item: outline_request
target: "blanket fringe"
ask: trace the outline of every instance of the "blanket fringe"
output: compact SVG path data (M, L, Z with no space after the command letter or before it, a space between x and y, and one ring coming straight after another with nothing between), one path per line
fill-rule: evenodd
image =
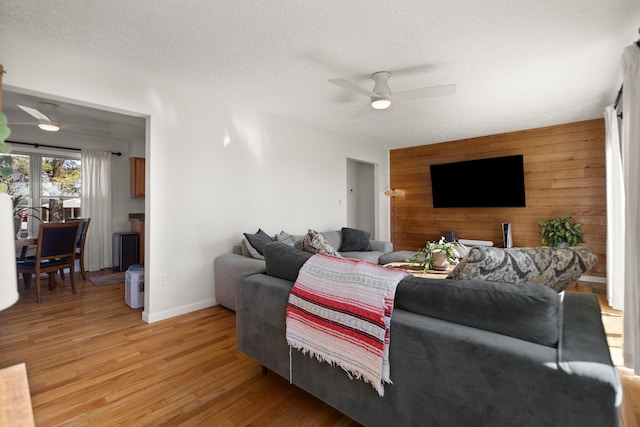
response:
M363 374L355 370L349 369L338 362L325 358L320 354L302 346L288 342L289 346L289 355L290 367L289 376L290 384L292 384L292 349L296 349L304 355L314 358L320 362L327 363L332 366L339 366L347 375L350 380L362 380L370 384L378 393L380 397L384 397L384 383L391 384L393 382L382 379L382 383L377 384L369 379L365 378Z
M292 384L293 384L292 379L292 348L293 347L289 346L289 383Z

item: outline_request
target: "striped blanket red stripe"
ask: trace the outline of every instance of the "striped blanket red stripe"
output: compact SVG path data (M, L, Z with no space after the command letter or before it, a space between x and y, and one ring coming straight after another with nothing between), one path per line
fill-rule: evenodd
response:
M381 397L384 393L383 383L391 383L389 362L390 322L397 283L409 273L389 269L363 261L350 260L316 254L304 264L290 293L286 317L286 337L290 346L323 361L340 366L351 377L360 378L371 384Z

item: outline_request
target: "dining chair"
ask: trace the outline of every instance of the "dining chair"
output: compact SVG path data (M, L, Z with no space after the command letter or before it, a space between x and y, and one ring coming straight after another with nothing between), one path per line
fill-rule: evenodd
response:
M69 267L71 284L74 295L77 292L74 279L75 258L80 222L76 222L54 223L41 223L36 248L36 254L34 258L27 258L16 262L17 272L22 274L25 287L29 287L31 280L31 275L35 275L37 302L42 303L41 294L40 277L42 273L48 273L49 279L49 289L55 289L56 271Z
M85 243L86 238L91 219L89 218L76 218L66 220L66 222L80 222L80 227L78 233L78 237L76 247L76 259L79 259L80 266L80 270L83 280L87 279L86 275L84 251ZM64 279L64 269L61 269L60 271L62 279Z

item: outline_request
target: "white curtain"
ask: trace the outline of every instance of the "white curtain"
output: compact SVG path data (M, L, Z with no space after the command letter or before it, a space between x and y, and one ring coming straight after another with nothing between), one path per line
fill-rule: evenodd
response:
M640 183L640 48L634 44L625 48L623 52L623 134L621 152L622 157L626 207L625 212L625 280L623 323L623 352L625 365L634 370L635 374L640 374L640 276L640 253L639 249L640 235L640 214L639 209Z
M625 234L624 223L624 214L625 208L622 163L620 147L620 139L617 112L614 107L610 106L605 109L604 115L606 131L605 140L606 168L607 221L606 252L607 292L608 305L618 310L624 310L624 247L621 243Z
M111 152L82 149L82 179L81 216L91 218L85 244L85 265L88 271L95 271L112 266L112 230L111 207Z

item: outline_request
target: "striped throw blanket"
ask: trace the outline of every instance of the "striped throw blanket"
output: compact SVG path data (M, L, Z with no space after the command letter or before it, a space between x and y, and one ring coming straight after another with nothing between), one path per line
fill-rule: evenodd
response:
M389 269L366 262L337 258L317 253L304 264L290 293L286 315L286 336L289 346L345 370L351 379L358 378L370 383L381 397L384 393L383 383L391 383L389 362L390 322L397 284L409 273Z

